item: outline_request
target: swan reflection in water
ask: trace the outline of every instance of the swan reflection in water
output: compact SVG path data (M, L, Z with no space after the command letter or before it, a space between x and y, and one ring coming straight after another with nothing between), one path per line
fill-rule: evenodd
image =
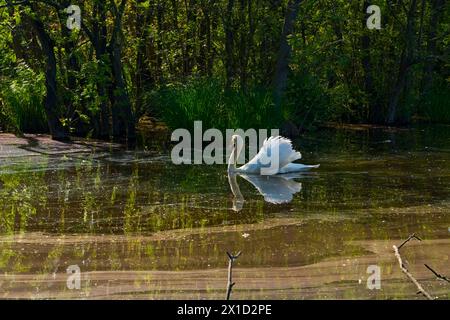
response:
M240 190L237 180L237 176L239 176L252 184L264 198L266 202L274 204L285 204L292 201L294 195L302 190L302 184L294 180L305 175L300 173L292 173L267 176L238 173L228 173L228 179L231 190L234 196L233 203L233 210L237 212L242 211L245 200Z

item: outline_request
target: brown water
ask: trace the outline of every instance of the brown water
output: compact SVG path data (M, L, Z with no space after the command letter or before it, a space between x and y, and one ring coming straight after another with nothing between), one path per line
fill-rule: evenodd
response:
M396 130L340 130L328 129L308 134L294 143L302 152L305 163L321 163L320 169L295 179L302 187L290 203L277 205L265 202L263 197L246 179L236 178L245 201L240 212L233 211L234 198L229 185L225 166L176 166L171 163L167 147L155 153L155 144L147 143L135 150L120 150L54 155L0 158L0 298L74 298L113 299L224 298L227 270L227 251L242 251L241 257L236 261L234 298L267 298L284 299L329 298L384 299L407 298L420 299L415 288L400 271L391 247L416 232L423 242L409 242L402 251L410 270L432 295L450 299L450 284L437 279L424 266L425 262L441 274L450 275L450 126L435 126ZM369 290L366 285L368 265L381 266L381 290ZM77 264L81 270L81 290L68 290L66 268Z

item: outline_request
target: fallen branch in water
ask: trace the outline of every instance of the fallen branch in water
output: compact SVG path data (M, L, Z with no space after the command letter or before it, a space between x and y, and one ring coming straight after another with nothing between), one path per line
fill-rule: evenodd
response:
M418 293L420 293L430 300L434 300L434 299L421 285L406 268L403 263L401 256L399 252L399 248L398 248L394 245L393 247L396 258L397 257L399 264L400 268L405 275L415 284L419 291ZM407 241L402 244L402 246L407 242ZM409 239L412 237L408 238Z
M414 233L410 235L402 244L398 246L398 250L400 250L404 245L410 241L410 240L415 239L419 241L422 241L422 239L415 235L417 234Z
M239 252L235 255L233 255L228 252L227 251L228 258L229 256L228 275L228 280L227 289L226 300L230 300L231 293L233 288L235 284L236 283L232 282L232 270L234 261L241 255L241 252Z
M426 264L424 264L426 268L430 270L437 278L445 281L449 283L450 283L450 279L449 279L443 275L442 275L438 273L429 266Z

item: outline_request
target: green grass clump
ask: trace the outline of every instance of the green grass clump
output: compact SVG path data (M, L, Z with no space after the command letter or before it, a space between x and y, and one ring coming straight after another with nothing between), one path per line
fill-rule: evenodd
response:
M45 96L45 82L43 74L37 74L25 65L19 65L15 71L15 77L12 79L4 79L0 85L0 123L3 128L10 131L35 133L40 132L46 132L48 127L45 113L43 105L43 101Z
M264 88L249 88L245 91L234 89L225 89L221 81L213 79L196 79L183 84L167 86L153 93L153 104L164 122L172 129L181 128L192 129L195 121L203 121L203 128L215 128L221 130L236 128L246 129L251 128L278 128L281 120L276 114L271 91Z

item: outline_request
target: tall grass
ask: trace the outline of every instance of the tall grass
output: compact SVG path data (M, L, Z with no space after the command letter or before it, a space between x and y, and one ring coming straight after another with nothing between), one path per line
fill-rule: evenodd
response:
M196 79L183 84L167 86L153 93L152 102L164 122L172 129L181 128L192 129L194 121L203 121L203 128L216 128L220 130L231 128L239 128L243 129L254 128L275 128L279 127L281 120L275 113L271 91L263 88L250 88L245 91L233 89L225 90L222 82L214 79Z
M34 133L47 131L47 124L45 112L43 106L43 101L45 94L45 86L43 74L37 74L25 65L21 64L15 69L15 76L13 79L9 78L3 79L0 85L0 120L4 128L11 131L26 132L30 132Z

